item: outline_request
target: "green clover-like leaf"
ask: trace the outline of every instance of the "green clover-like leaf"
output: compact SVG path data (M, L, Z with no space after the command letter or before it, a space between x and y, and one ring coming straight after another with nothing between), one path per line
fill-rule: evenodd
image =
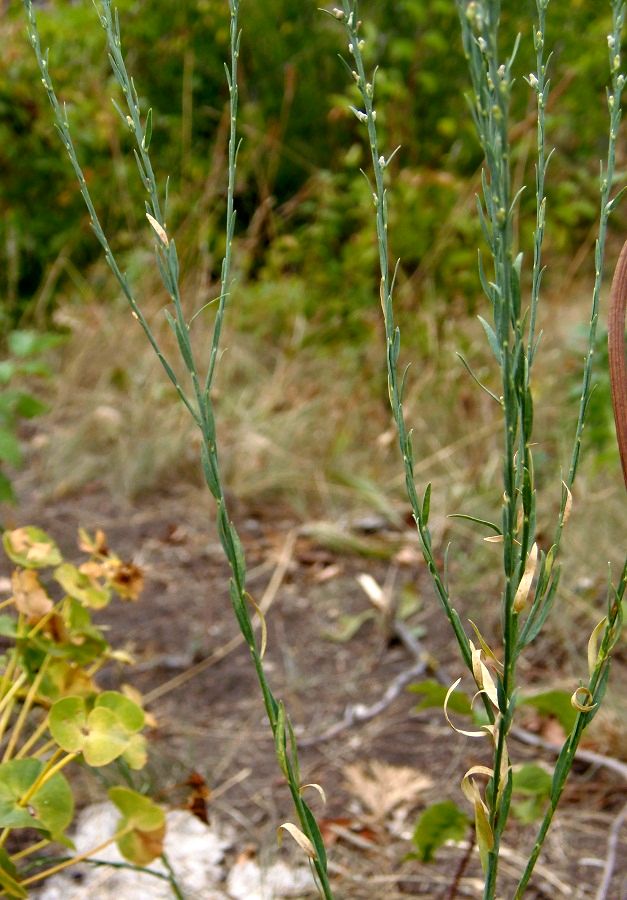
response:
M89 608L96 609L101 609L107 606L112 593L86 574L79 571L77 567L69 563L64 563L54 570L54 578L59 583L69 596L79 601Z
M62 749L70 753L82 752L86 763L94 767L106 765L123 754L131 744L132 737L143 725L143 710L128 699L111 691L97 697L95 707L89 711L84 697L67 697L57 701L50 710L49 725L52 736Z
M132 736L126 749L122 755L122 757L132 770L141 770L146 764L148 756L147 749L147 742L145 736L141 734L136 734Z
M23 800L43 772L44 764L39 760L28 758L17 760L13 760L0 764L0 827L20 828L31 827L46 833L51 836L60 835L72 820L74 807L72 793L66 778L59 772L50 778L23 804Z
M122 725L129 734L134 734L141 730L145 723L145 714L142 708L127 696L118 692L112 691L107 691L98 695L95 702L95 707L102 707L111 710L116 716Z
M41 529L31 526L27 526L10 531L5 531L2 538L5 551L8 557L16 564L28 569L37 569L59 565L62 561L62 556L56 544L50 536Z
M146 865L163 853L163 840L165 833L165 816L162 809L145 796L124 787L114 787L109 790L109 797L123 815L116 830L122 833L117 842L118 848L124 857L137 865Z

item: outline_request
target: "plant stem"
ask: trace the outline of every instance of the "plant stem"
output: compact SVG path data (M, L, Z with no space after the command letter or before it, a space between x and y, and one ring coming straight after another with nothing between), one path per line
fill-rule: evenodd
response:
M50 656L46 656L39 670L28 691L17 719L13 726L9 740L3 757L2 762L6 762L11 758L35 699L38 690L47 668L50 661Z
M78 855L68 858L48 869L38 873L20 882L21 885L26 886L51 876L86 859L91 856L101 852L113 843L117 841L125 835L133 830L133 826L129 825L97 846Z
M174 307L174 316L166 309L166 318L175 335L180 355L191 382L193 399L189 399L179 384L174 370L161 351L125 277L120 270L97 216L73 143L65 111L58 102L48 69L47 56L42 55L32 0L24 0L30 39L38 61L43 82L52 106L57 126L79 184L96 236L104 250L106 259L143 330L178 394L202 434L201 459L206 482L216 502L218 535L231 569L229 592L235 616L250 652L273 735L278 759L287 781L302 830L317 852L313 863L322 895L328 900L332 900L323 841L313 814L301 796L296 743L291 724L270 690L252 626L249 608L251 599L246 589L246 563L240 538L229 516L219 465L211 388L219 352L219 342L231 280L232 246L235 222L234 202L237 152L238 61L240 45L238 18L240 0L229 0L231 65L226 68L230 99L230 128L225 257L222 264L221 289L206 376L202 383L191 342L190 327L184 316L179 289L179 267L175 244L167 232L165 217L167 203L162 210L149 152L152 115L150 110L143 125L137 91L127 69L122 51L118 17L111 10L111 0L103 0L97 7L106 36L112 71L122 90L128 113L114 103L122 121L133 133L136 144L135 156L141 179L150 199L147 216L156 237L155 249L160 275Z

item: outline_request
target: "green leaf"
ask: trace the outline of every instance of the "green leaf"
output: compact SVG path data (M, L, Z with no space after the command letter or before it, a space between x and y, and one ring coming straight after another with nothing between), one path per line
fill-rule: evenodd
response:
M15 330L9 335L8 342L10 352L15 356L24 357L40 354L59 345L65 341L65 337L62 335L47 333L42 333L30 330Z
M123 754L131 745L133 734L137 731L138 707L122 695L115 695L115 691L106 693L122 698L123 703L111 701L113 708L107 707L107 701L88 712L85 699L81 697L66 697L59 700L50 708L49 725L51 735L63 750L70 753L82 752L86 763L94 768L106 765ZM132 730L126 727L127 722L132 725ZM126 704L135 708L130 710Z
M84 744L85 736L83 732L86 727L87 713L85 701L82 697L74 696L63 698L55 703L51 708L49 716L49 726L51 735L58 745L68 753L79 752Z
M469 817L453 801L444 801L427 808L418 821L412 839L418 850L418 855L421 861L427 863L432 861L437 850L448 840L462 840L470 823Z
M27 526L10 531L5 531L2 538L5 551L12 562L29 569L37 569L57 565L62 562L62 556L56 544L48 534L41 529L31 526Z
M147 746L147 742L145 736L141 734L136 734L131 737L130 741L121 758L128 764L130 768L137 771L142 769L146 765L148 757Z
M129 734L133 734L139 731L143 728L145 721L145 714L142 708L129 698L119 692L111 691L106 691L96 697L95 709L102 707L108 709L114 713L124 728Z
M11 638L15 638L17 635L17 621L14 617L7 615L0 615L0 636Z
M14 467L20 466L22 461L22 454L20 444L16 435L12 430L0 429L0 461L3 461Z
M548 797L550 793L552 781L552 775L547 772L544 768L536 764L525 764L514 770L513 775L513 789L514 793L522 793L528 795L543 795Z
M443 708L447 692L447 688L434 680L426 680L418 683L409 685L408 690L409 691L423 696L420 702L415 708L416 711L431 708ZM466 694L461 691L456 690L451 693L448 702L448 709L462 715L472 715L472 710L470 701Z
M0 764L0 827L20 828L29 827L48 833L53 836L62 832L72 821L74 808L72 792L66 779L61 773L57 773L47 780L28 800L27 804L22 804L22 800L31 789L44 769L44 764L39 760L29 758L14 760Z
M366 610L355 615L347 614L340 615L334 628L326 630L322 635L326 639L338 643L347 643L355 636L366 622L377 617L373 610Z
M519 702L528 705L538 710L543 715L552 716L557 719L564 730L566 734L570 733L574 725L577 714L576 710L571 706L571 696L568 692L556 690L553 690L533 695L525 696Z
M0 470L0 503L16 503L16 497L13 489L12 484L8 477Z
M0 848L0 886L8 897L15 898L28 898L28 893L16 880L17 871L8 854L3 848Z
M118 824L116 831L126 832L118 838L117 843L119 850L125 858L138 865L146 865L163 853L163 840L165 833L165 816L162 809L146 797L125 787L113 787L108 793L111 800L122 813L122 818Z
M455 518L469 521L487 527L499 535L503 534L501 528L491 521L467 514L450 514L447 518Z
M126 787L116 786L108 791L109 798L119 810L128 825L146 831L150 831L161 827L166 820L162 809L147 797Z
M531 824L543 815L544 808L551 795L552 777L547 771L537 764L526 764L514 770L513 775L513 790L514 798L512 802L512 810L516 817L525 824Z
M79 601L89 608L96 609L102 609L108 605L111 595L110 591L84 573L80 572L77 567L69 563L63 563L54 571L54 578L63 588L69 596Z
M47 411L48 406L32 395L27 393L19 393L16 400L15 409L15 413L21 417L30 419L40 415Z
M0 361L0 384L8 384L12 377L15 375L16 369L15 363L10 360Z

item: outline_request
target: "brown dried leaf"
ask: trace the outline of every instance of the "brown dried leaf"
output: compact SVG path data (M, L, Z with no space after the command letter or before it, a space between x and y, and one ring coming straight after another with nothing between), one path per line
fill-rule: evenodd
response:
M51 611L54 605L52 600L48 596L45 590L41 585L35 571L17 569L12 576L12 587L15 604L19 612L24 614L31 620L37 621Z
M78 542L79 549L96 556L107 556L109 551L105 534L101 529L97 529L93 538L84 529L80 528L78 533L79 537Z
M374 760L368 763L358 763L345 766L343 770L349 791L360 800L374 818L383 819L402 803L410 804L419 798L432 784L432 778L410 767L396 766L380 761Z
M144 587L144 575L142 569L132 563L119 562L110 577L110 582L112 587L121 598L132 601L136 601Z

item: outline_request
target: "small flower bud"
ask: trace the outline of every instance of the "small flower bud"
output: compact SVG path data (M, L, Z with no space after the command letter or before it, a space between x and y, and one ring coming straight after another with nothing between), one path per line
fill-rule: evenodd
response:
M528 77L528 82L530 86L532 89L536 89L538 85L538 80L535 74L534 73L530 73Z
M614 36L610 34L610 35L607 36L607 40L608 48L611 50L613 50L615 46L615 40Z
M478 39L477 37L477 43L481 52L485 53L488 45L483 37L479 37Z
M339 20L342 20L344 17L344 13L341 9L337 8L334 8L332 12L333 12L334 17Z

